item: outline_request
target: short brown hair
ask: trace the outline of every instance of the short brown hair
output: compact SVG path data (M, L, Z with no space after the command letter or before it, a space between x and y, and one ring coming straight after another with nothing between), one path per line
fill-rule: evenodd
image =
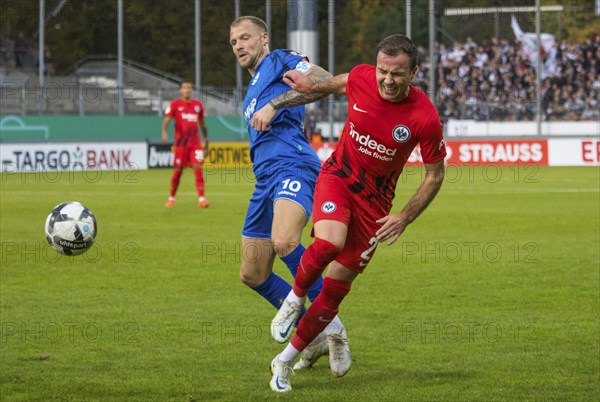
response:
M257 27L258 27L260 31L265 32L267 32L267 26L265 22L261 19L257 17L253 16L241 16L233 21L230 26L230 29L240 24L241 23L246 21L251 23Z
M381 52L390 56L395 56L402 53L407 54L410 58L410 69L413 70L417 66L418 58L418 51L417 49L409 37L399 34L393 34L383 39L377 46L377 53Z

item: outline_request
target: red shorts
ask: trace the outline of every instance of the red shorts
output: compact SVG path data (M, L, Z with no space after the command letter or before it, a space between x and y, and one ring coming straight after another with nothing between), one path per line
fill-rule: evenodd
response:
M322 173L317 181L314 197L313 212L313 222L315 223L321 220L333 220L345 223L348 229L345 246L335 260L346 268L362 273L373 256L378 244L375 233L382 225L375 222L388 214L382 206L373 201L375 205L371 205L352 193L342 179L336 176Z
M204 159L204 152L201 146L200 145L196 146L173 146L174 160L173 164L175 168L191 167L197 165L202 164Z

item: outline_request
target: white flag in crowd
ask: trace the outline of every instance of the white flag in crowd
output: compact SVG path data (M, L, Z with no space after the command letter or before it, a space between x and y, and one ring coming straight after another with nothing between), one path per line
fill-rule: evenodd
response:
M555 39L553 35L545 33L541 33L541 51L542 61L541 66L542 70L541 77L543 79L549 77L557 76L557 52L554 46L555 42ZM529 61L531 65L535 68L537 61L536 45L537 39L537 35L534 33L526 33L522 31L515 16L512 16L511 25L516 38L522 43L522 51Z

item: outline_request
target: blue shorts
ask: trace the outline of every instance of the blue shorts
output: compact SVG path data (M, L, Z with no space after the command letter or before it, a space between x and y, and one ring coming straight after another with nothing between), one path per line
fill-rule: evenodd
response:
M242 236L250 238L271 239L272 226L274 211L273 207L276 200L282 198L295 202L305 210L306 223L309 220L312 212L313 196L316 181L319 172L317 168L311 166L295 167L286 166L281 168L273 167L273 173L257 180L254 191L251 198L242 232Z

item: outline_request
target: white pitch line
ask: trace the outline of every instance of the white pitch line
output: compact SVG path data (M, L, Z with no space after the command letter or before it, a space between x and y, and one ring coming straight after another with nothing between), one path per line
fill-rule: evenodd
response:
M49 195L64 194L64 191L55 191L57 192L49 191L15 191L12 190L0 193L3 198L8 197L13 194L22 195L35 195L39 196L44 195ZM127 194L123 194L123 192L110 192L102 191L101 195L112 195L121 197L128 196L142 196L146 197L153 196L160 196L160 194L156 192L127 192ZM94 194L80 189L79 191L69 192L66 197L81 195L89 196ZM229 196L233 193L217 192L207 193L207 198L210 198L214 196ZM197 193L193 192L178 192L176 197L183 196L197 196ZM165 198L168 197L168 193L166 193Z
M496 191L455 191L450 190L444 192L442 188L441 192L448 194L457 194L455 195L464 194L484 195L507 194L516 194L539 193L599 193L600 189L526 189L515 191L514 190L508 191L502 191L504 190Z
M487 191L446 189L442 188L442 193L456 195L454 194L462 195L466 194L483 195L506 194L544 193L600 193L600 188L588 189L532 189L510 190ZM34 191L26 190L22 191L16 190L7 190L0 193L3 198L13 194L26 195L53 195L63 193L65 191ZM126 196L160 196L160 192L138 192L128 191ZM207 199L216 196L228 196L238 191L230 192L207 192ZM101 191L102 195L113 195L123 197L123 192L113 192ZM178 192L176 196L195 196L196 192ZM90 192L80 189L69 194L77 195L81 194L90 195ZM401 192L397 192L399 195Z

